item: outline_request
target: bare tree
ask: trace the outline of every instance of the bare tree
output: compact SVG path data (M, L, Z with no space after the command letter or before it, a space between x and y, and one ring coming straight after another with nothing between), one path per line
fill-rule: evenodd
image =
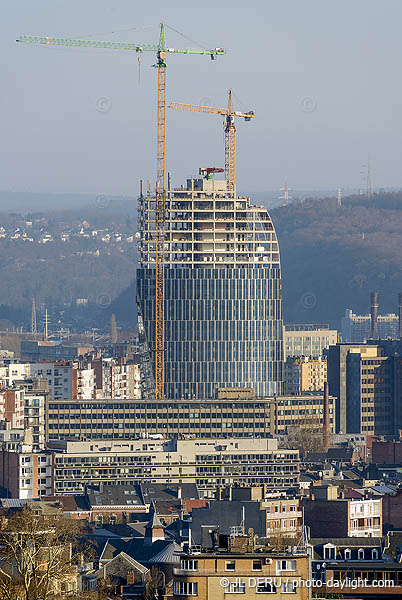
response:
M158 591L164 587L165 582L165 578L163 573L155 565L151 569L149 576L149 579L146 585L145 600L154 600L159 598Z
M0 598L6 600L18 598L25 600L51 600L62 596L65 587L70 587L74 590L77 584L77 570L75 564L74 548L78 547L79 526L75 522L56 515L49 518L39 515L29 508L25 508L9 517L0 532Z
M291 449L297 449L304 454L308 452L325 452L325 450L322 426L319 421L319 420L312 417L301 420L297 427L293 427L289 429L286 446Z

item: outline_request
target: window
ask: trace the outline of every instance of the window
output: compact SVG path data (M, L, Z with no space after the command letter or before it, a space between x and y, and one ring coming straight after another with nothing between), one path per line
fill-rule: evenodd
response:
M276 587L274 583L271 583L267 581L258 584L256 588L256 593L266 593L275 594L276 592Z
M378 560L378 551L375 549L373 549L372 552L372 560Z
M364 560L364 551L363 549L359 549L358 552L358 559L360 560Z
M99 528L103 526L103 516L101 515L96 515L95 520L95 525L98 529Z
M282 582L282 593L286 593L288 594L297 592L297 582L295 581L284 581L286 582Z
M336 548L333 546L324 546L324 558L327 559L335 559L336 557Z
M255 571L261 571L262 569L262 561L258 559L252 561L252 570Z
M235 581L237 582L230 582L228 586L224 589L225 593L245 593L245 584L240 581Z
M183 582L175 581L174 584L174 595L182 595L186 596L190 595L197 596L198 594L198 583L194 582Z
M283 571L296 571L296 560L277 560L276 563L276 567L277 573L281 573Z
M117 523L117 518L115 514L113 514L109 516L109 524L114 525Z
M198 560L195 560L181 559L180 563L180 567L182 570L193 571L198 571Z
M225 570L228 571L235 571L236 565L235 561L233 560L229 560L225 561Z
M350 560L351 558L351 550L349 549L345 549L344 554L345 561L346 560Z

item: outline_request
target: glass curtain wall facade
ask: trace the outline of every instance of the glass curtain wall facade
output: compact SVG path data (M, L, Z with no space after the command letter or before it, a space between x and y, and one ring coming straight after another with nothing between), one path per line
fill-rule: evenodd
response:
M278 244L274 228L266 208L251 206L249 198L239 197L232 191L227 191L225 181L188 180L187 187L168 191L166 239L165 296L165 396L171 399L190 398L213 399L221 388L252 388L257 396L269 396L282 394L283 364L283 340L281 274ZM152 349L155 344L155 291L154 198L148 195L140 200L139 218L141 235L140 248L141 254L140 267L137 271L137 300L153 361Z

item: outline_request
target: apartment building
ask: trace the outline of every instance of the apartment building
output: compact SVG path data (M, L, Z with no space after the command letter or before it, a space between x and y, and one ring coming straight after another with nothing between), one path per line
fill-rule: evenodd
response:
M327 379L327 362L325 358L321 357L317 359L311 359L307 357L293 358L295 357L287 357L284 370L285 374L284 386L286 395L302 394L304 392L314 392L323 391L324 387L324 383Z
M24 394L24 428L32 430L32 442L34 451L35 450L45 449L45 414L47 398L47 392L38 392L33 394L27 393Z
M274 499L266 499L261 502L261 507L266 510L267 537L273 536L284 537L294 537L300 535L303 527L303 512L298 498L279 497Z
M31 376L47 380L49 391L49 395L52 400L64 400L94 398L95 394L95 377L94 370L90 368L80 368L77 363L67 362L48 362L44 363L31 363L29 366Z
M277 439L256 439L250 438L216 439L164 440L141 439L126 441L54 442L49 445L55 450L54 467L54 488L56 494L76 494L82 492L86 484L97 485L104 483L124 484L145 481L153 483L196 483L204 495L212 497L217 488L240 483L251 486L265 483L268 489L283 490L298 486L299 476L299 451L279 448Z
M0 389L0 421L8 421L13 428L22 428L24 425L24 389L20 387L12 389Z
M312 491L312 497L308 499L303 499L302 504L304 511L304 522L311 530L311 536L315 538L340 537L344 538L351 537L382 537L382 498L349 499L338 497L338 490L336 486L313 486Z
M139 364L134 361L127 361L123 359L111 359L99 359L102 364L102 386L98 390L96 398L131 399L141 399L141 394L140 369Z
M248 504L255 502L259 502L260 509L264 511L266 515L266 521L263 536L268 536L293 537L301 534L303 522L303 512L298 498L294 497L290 497L268 489L264 486L243 487L234 486L220 490L218 495L220 500L229 500L231 503L236 502L242 502ZM208 516L205 520L212 522ZM255 524L251 525L255 528Z
M224 600L234 594L242 594L242 598L258 598L262 594L275 594L276 599L295 599L306 600L311 597L311 589L307 582L309 578L309 558L303 550L296 548L291 552L282 552L256 544L252 538L252 529L249 536L243 535L219 536L220 542L208 544L208 538L200 549L190 549L180 555L180 566L173 568L173 597L184 597L193 596L203 600Z
M53 492L53 459L52 452L44 451L39 452L35 451L32 441L32 434L28 429L23 442L19 443L17 448L11 449L9 445L0 450L0 489L2 497L8 498L33 499L44 496L50 496Z

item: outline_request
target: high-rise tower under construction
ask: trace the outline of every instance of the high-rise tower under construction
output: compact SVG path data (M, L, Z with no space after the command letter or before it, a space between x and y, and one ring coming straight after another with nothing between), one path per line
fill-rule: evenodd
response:
M236 191L228 189L226 181L201 178L188 180L186 187L172 189L169 184L166 195L165 292L165 395L168 399L192 398L209 399L216 397L220 388L252 389L257 397L282 394L283 343L281 277L279 247L274 227L266 208L251 205L249 198L237 196ZM140 266L137 271L137 304L147 340L152 364L154 360L155 334L155 197L148 193L141 196L139 202L140 254Z

